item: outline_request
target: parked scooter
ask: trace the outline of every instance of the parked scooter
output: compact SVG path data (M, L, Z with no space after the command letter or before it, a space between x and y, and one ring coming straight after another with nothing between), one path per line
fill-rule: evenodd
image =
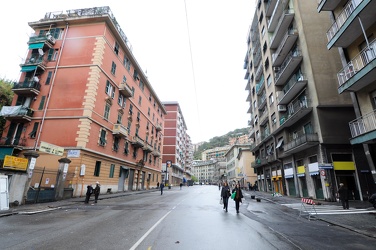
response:
M373 206L376 210L376 193L374 193L369 199L369 201Z

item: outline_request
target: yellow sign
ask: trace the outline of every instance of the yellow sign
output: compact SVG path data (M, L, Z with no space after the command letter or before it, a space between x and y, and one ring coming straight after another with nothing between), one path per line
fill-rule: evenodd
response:
M56 146L57 145L50 144L45 142L41 142L40 144L39 151L55 155L62 156L64 152L64 148Z
M26 171L28 163L28 159L24 158L15 157L13 156L5 155L3 167L5 169L15 170L22 171Z

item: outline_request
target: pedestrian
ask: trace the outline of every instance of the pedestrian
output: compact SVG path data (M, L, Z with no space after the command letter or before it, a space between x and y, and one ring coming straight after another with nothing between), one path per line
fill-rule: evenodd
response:
M181 182L180 185L180 191L182 188L183 184Z
M239 213L239 210L240 204L242 201L243 196L242 193L241 189L239 184L236 184L235 188L232 191L232 193L236 192L234 199L236 208L236 212Z
M228 185L227 181L225 181L223 187L222 185L221 195L223 202L223 209L226 211L224 212L228 212L228 200L231 195L229 186Z
M100 186L99 182L96 182L96 187L94 188L95 202L96 203L97 203L98 197L100 193Z
M164 186L163 181L160 185L161 196L162 194L163 196L163 192Z
M90 185L87 185L87 189L85 201L86 204L89 202L91 194L93 193L93 189L92 184L88 184Z
M338 196L340 201L341 201L343 208L344 209L349 209L349 203L348 199L349 197L348 193L348 189L345 187L343 183L340 183L340 186L338 190Z
M220 181L218 184L219 191L221 187Z
M157 182L157 189L159 189L159 182Z

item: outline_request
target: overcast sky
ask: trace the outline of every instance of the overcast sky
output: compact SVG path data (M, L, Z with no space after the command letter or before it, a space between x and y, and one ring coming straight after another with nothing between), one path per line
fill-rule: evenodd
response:
M213 137L223 135L235 129L247 127L247 122L249 118L244 76L243 62L247 51L246 41L248 29L253 17L255 0L136 0L73 0L55 1L36 0L32 1L11 1L1 2L2 20L1 26L3 36L0 43L3 50L0 62L0 77L9 80L19 80L20 74L20 65L28 50L27 42L32 31L28 23L43 18L45 13L80 8L109 6L118 22L131 43L132 49L137 61L147 75L153 88L162 102L177 101L181 108L190 135L193 143L207 141Z

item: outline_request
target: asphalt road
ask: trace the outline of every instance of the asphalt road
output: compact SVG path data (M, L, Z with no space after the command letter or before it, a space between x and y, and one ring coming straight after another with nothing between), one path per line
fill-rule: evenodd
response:
M322 221L309 221L305 219L298 219L295 211L285 206L267 202L257 202L247 196L240 209L240 214L236 214L233 201L230 201L229 212L224 212L219 202L219 192L217 186L195 186L166 190L162 196L159 192L150 192L116 198L101 200L96 204L85 205L82 201L62 209L29 215L18 215L0 218L0 249L146 249L150 250L169 249L299 249L375 249L376 239L363 236L342 228L331 226Z

